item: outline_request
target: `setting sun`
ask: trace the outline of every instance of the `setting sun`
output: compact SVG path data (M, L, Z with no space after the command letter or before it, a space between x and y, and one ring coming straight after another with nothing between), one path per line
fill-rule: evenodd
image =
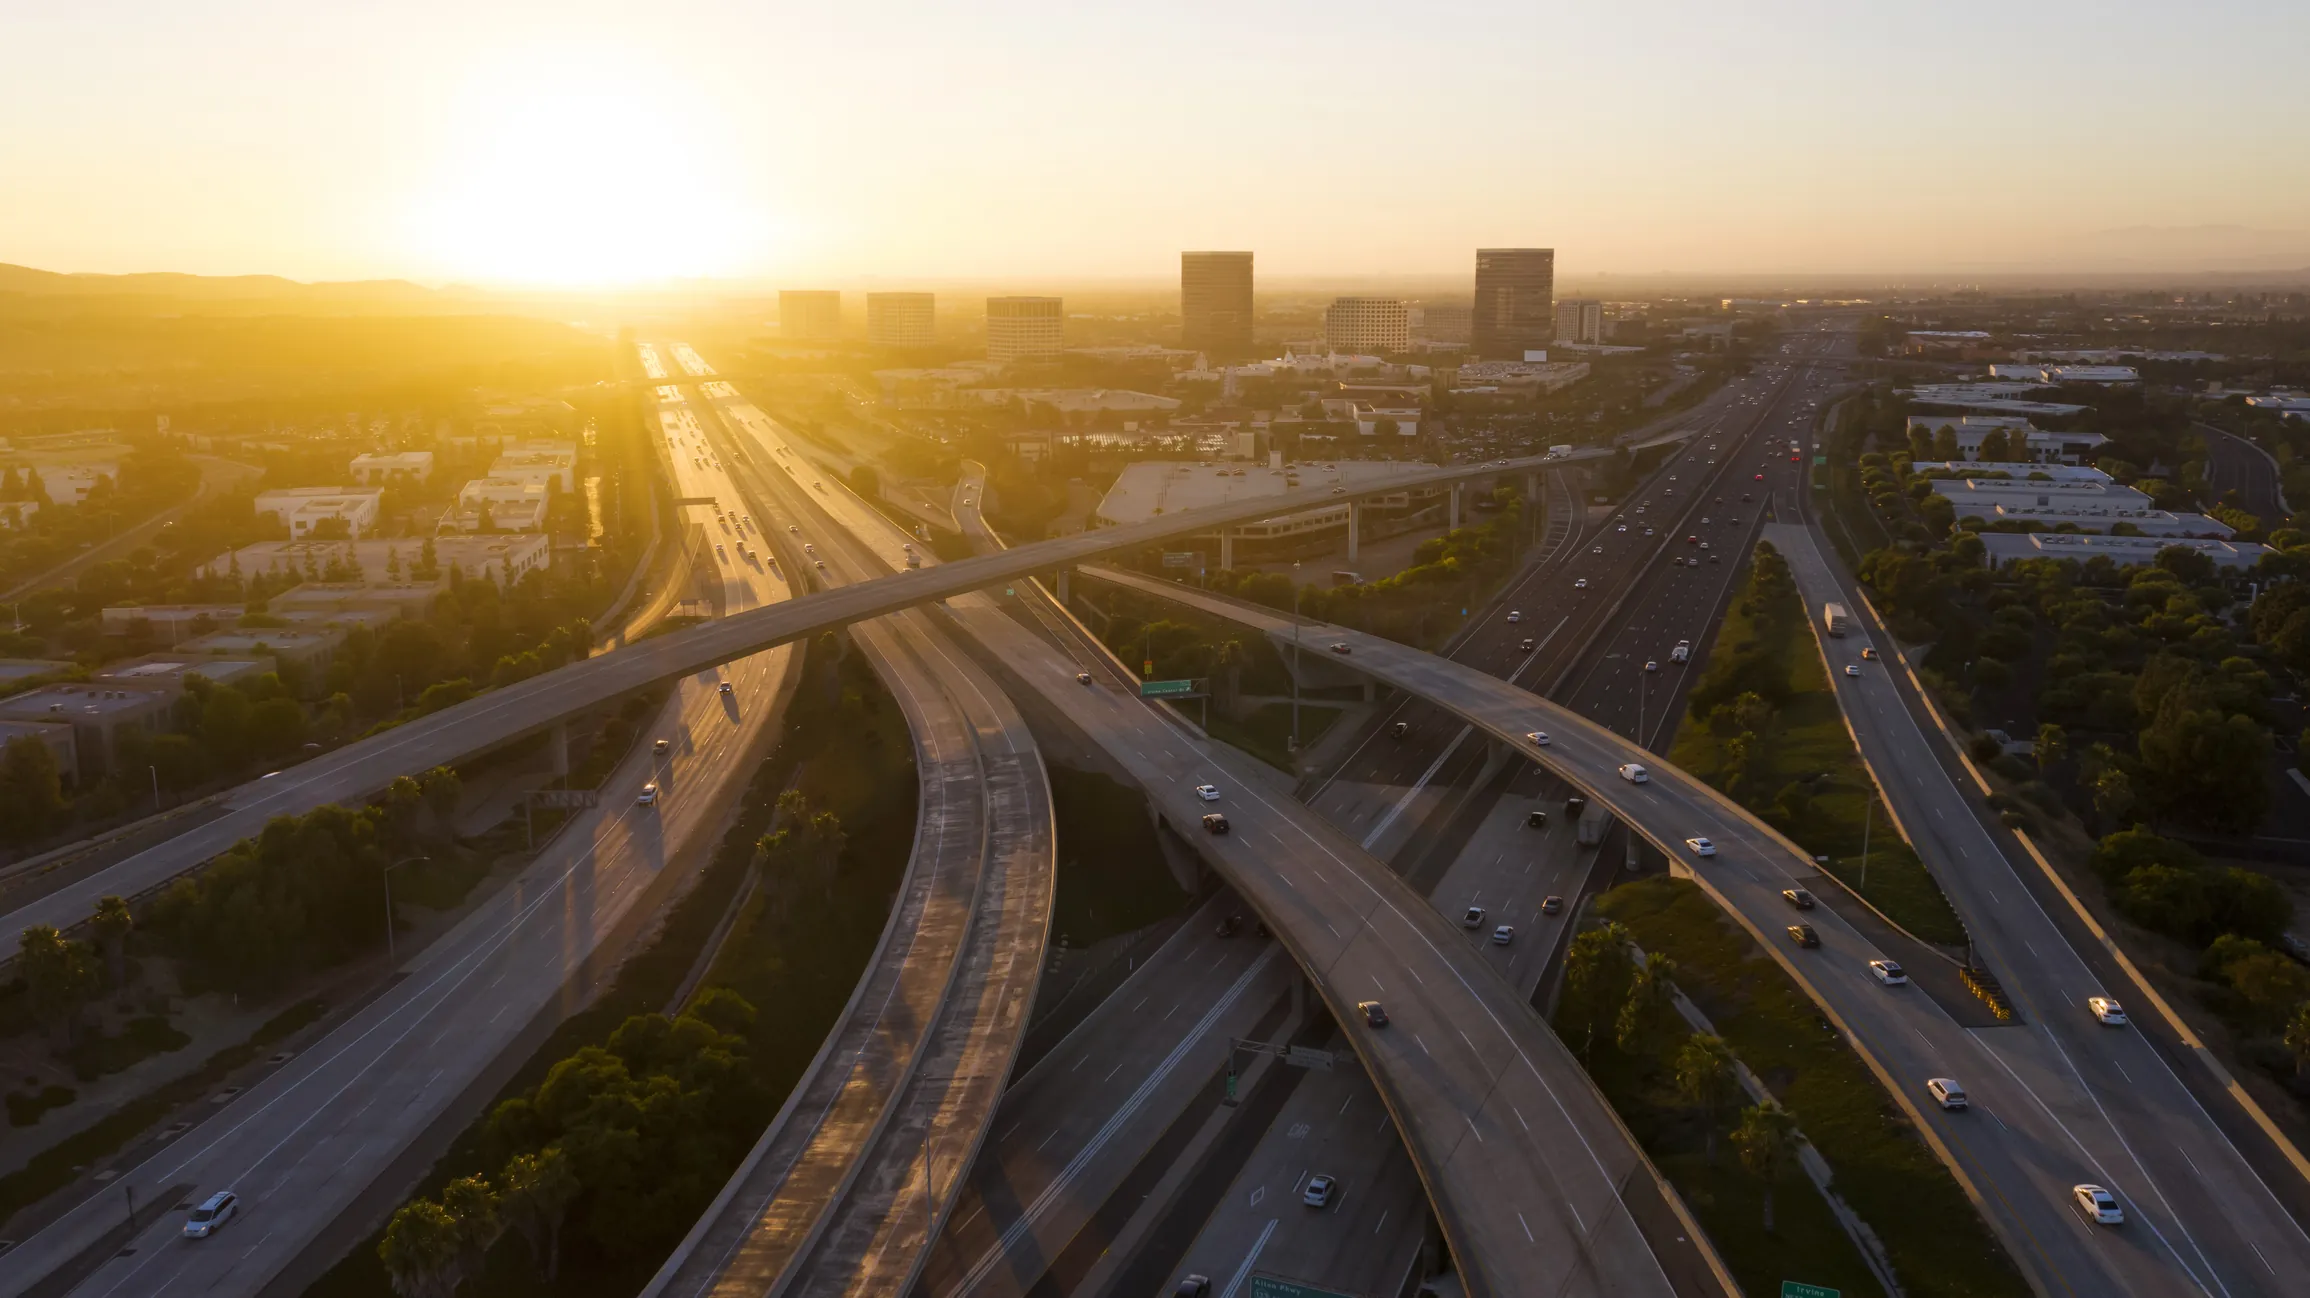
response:
M431 185L414 207L411 224L420 255L446 275L488 283L567 287L589 287L732 272L761 242L760 230L739 208L720 132L702 109L671 88L641 84L631 70L562 65L477 81L464 96L455 120L459 124Z

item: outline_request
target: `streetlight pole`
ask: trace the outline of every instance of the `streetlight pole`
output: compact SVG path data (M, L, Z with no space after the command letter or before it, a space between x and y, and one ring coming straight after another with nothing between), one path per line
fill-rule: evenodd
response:
M397 962L396 947L394 935L395 913L390 891L390 874L392 870L408 864L430 860L425 856L414 856L386 865L381 872L385 894L386 933L389 965Z
M1294 603L1293 608L1293 659L1291 672L1292 684L1292 723L1291 750L1295 756L1299 750L1300 740L1300 674L1301 670L1300 647L1300 619L1299 615L1301 587L1299 578L1300 562L1295 559L1293 566Z
M1865 806L1864 835L1860 867L1859 889L1865 893L1869 847L1870 829L1873 822L1874 789L1865 790Z

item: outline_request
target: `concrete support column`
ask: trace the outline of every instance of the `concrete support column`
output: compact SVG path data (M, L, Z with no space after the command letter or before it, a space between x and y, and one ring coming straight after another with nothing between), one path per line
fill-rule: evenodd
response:
M1454 483L1449 487L1448 508L1448 527L1454 529L1461 527L1463 494L1465 483Z
M1234 566L1234 530L1229 527L1222 527L1220 531L1220 554L1219 567L1224 570L1232 570Z
M547 745L552 774L558 777L566 777L570 772L567 722L556 722L552 728Z
M1351 565L1358 559L1360 540L1360 503L1350 502L1348 508L1347 539L1347 558Z
M1071 568L1061 568L1057 574L1056 585L1057 599L1061 606L1065 607L1069 604L1071 588L1070 584Z
M1524 485L1523 495L1527 508L1537 508L1541 503L1541 491L1542 475L1535 471L1527 474Z

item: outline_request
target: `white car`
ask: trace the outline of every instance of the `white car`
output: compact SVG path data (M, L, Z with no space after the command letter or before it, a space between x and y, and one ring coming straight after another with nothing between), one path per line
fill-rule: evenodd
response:
M1220 793L1216 786L1208 784L1195 786L1195 793L1202 801L1211 802L1219 801Z
M1303 1203L1308 1206L1320 1209L1326 1207L1330 1201L1336 1186L1336 1180L1328 1175L1317 1175L1310 1179L1303 1194Z
M2096 996L2088 999L2087 1006L2099 1022L2106 1026L2126 1026L2129 1021L2123 1009L2114 999L2103 996Z
M1465 909L1461 922L1463 928L1473 930L1481 927L1486 914L1485 908L1479 906L1471 905Z
M637 798L637 806L654 806L658 802L660 794L659 786L654 782L644 784Z
M1882 985L1891 986L1907 985L1909 978L1898 962L1887 959L1877 959L1869 962L1869 967L1872 974Z
M1686 846L1698 857L1712 857L1717 855L1717 849L1712 840L1704 836L1685 839Z
M2115 1196L2103 1187L2089 1183L2074 1186L2072 1191L2074 1204L2088 1220L2100 1225L2119 1225L2125 1222L2124 1213Z
M1843 669L1845 675L1849 677L1858 677L1862 674L1860 669L1857 665L1847 664Z
M1579 578L1573 583L1574 589L1586 589L1589 585L1587 578Z
M1529 742L1536 746L1550 746L1550 736L1545 732L1535 731L1527 733L1526 737Z
M1511 945L1514 935L1513 926L1501 925L1495 928L1492 934L1491 940L1494 945Z
M1966 1092L1954 1078L1934 1078L1927 1081L1926 1088L1930 1097L1944 1110L1956 1111L1968 1109L1969 1104Z
M1513 625L1522 621L1522 615L1520 610L1512 610L1508 613L1506 621Z
M1616 533L1626 533L1628 530L1627 525L1623 524L1616 527Z
M1592 546L1592 554L1604 554L1604 547L1600 545Z
M1635 784L1641 784L1649 782L1649 776L1642 764L1630 763L1618 767L1618 773L1623 779Z
M193 1210L182 1229L182 1235L188 1238L206 1238L238 1215L238 1197L231 1191L220 1191L211 1195Z

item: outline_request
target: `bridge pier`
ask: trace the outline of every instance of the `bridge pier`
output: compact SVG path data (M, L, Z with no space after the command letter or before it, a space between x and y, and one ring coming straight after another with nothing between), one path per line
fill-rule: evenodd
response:
M1351 565L1358 559L1360 538L1360 503L1350 501L1348 508L1347 535L1347 560Z
M1220 546L1220 554L1219 565L1222 570L1232 570L1234 566L1234 530L1229 527L1222 527L1219 534Z
M1461 526L1464 484L1453 482L1448 491L1448 528L1456 530Z
M552 774L557 777L567 777L570 773L570 769L567 723L563 721L554 723L549 734L547 745Z
M1062 568L1057 572L1056 583L1056 595L1058 603L1064 608L1070 603L1071 585L1070 581L1072 569L1068 568Z

